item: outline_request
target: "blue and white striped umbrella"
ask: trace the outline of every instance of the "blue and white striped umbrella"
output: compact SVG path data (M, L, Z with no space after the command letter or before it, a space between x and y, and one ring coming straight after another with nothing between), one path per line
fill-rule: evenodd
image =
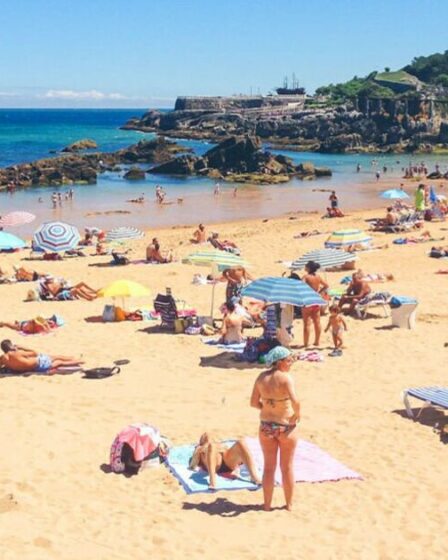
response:
M292 262L290 268L293 270L303 269L309 261L313 261L319 264L322 270L341 266L348 262L356 260L357 256L349 252L333 249L320 249L318 250L310 251L298 259Z
M75 226L62 222L46 222L40 226L33 236L33 247L46 251L53 252L63 252L71 250L77 246L81 238L78 230Z
M289 304L300 307L305 306L318 305L323 306L327 304L320 295L304 282L298 280L281 277L266 277L255 280L241 291L243 296L248 297L265 302Z
M108 231L106 235L106 241L118 241L130 239L139 239L143 237L144 233L140 230L133 227L117 227Z

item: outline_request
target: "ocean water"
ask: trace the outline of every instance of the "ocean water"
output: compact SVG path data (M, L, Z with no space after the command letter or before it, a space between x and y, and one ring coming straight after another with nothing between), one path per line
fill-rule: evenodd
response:
M412 162L417 163L424 160L431 170L437 162L443 171L448 169L448 157L428 156L352 154L348 155L276 151L291 157L296 164L307 160L318 166L326 166L332 168L333 176L312 181L293 180L287 184L271 186L235 185L222 183L220 196L213 196L214 181L195 177L183 178L164 177L147 174L144 181L130 182L123 179L123 173L105 173L99 177L97 185L73 187L75 194L73 201L63 201L62 206L53 210L50 200L52 189L41 187L19 190L12 194L0 192L0 214L23 208L36 213L39 220L63 219L81 226L94 225L109 227L128 224L148 228L256 217L266 218L292 211L325 211L328 199L328 190L336 189L343 208L353 209L385 205L378 197L379 192L391 186L399 186L403 168ZM82 138L94 138L100 151L113 151L154 135L118 129L130 118L141 115L145 109L107 110L50 110L0 109L0 167L45 157ZM200 156L212 146L208 142L178 140ZM158 183L167 191L167 204L162 206L155 203L154 189ZM33 232L34 224L17 228L17 233L26 236ZM140 206L126 201L145 194L145 203ZM375 177L375 171L387 167L379 182ZM356 172L356 164L361 164L361 172ZM59 187L59 191L66 192L68 187ZM113 213L125 210L126 214Z

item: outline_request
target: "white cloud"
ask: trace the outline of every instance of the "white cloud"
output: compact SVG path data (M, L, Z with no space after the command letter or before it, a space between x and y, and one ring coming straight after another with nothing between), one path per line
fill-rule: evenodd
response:
M91 100L95 101L112 100L125 100L129 98L119 93L106 93L95 90L84 91L64 90L56 90L50 89L42 97L49 99L74 100Z

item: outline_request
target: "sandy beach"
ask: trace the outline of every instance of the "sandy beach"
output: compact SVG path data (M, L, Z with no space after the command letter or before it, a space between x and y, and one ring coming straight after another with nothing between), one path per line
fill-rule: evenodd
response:
M435 274L447 261L427 258L431 244L395 245L391 241L400 235L374 234L374 243L389 243L389 248L359 254L359 266L368 273L391 272L396 280L377 286L396 295L415 296L419 302L416 329L390 329L391 318L383 318L380 310L364 321L348 318L347 348L341 358L329 358L330 334L323 335L323 363L296 362L292 368L302 407L301 438L317 445L364 477L358 480L296 485L296 507L291 513L279 508L268 514L261 510L262 492L237 491L188 496L165 467L148 469L131 478L105 473L111 442L121 429L132 422L154 423L176 445L195 442L205 429L222 439L257 435L258 415L248 404L254 379L263 367L239 365L215 348L201 344L200 337L157 333L152 322L100 323L88 318L100 316L106 300L63 302L24 302L28 284L0 285L1 321L8 321L58 313L67 324L52 335L23 338L3 328L0 335L39 351L82 356L90 367L112 364L113 360L129 358L120 375L105 380L85 380L80 374L1 378L0 421L4 431L0 491L0 557L5 560L28 559L147 559L220 558L263 559L267 558L380 560L412 558L429 560L445 558L448 485L447 448L432 427L441 414L429 408L415 424L404 415L400 392L410 386L447 385L444 344L448 325L447 276ZM365 219L383 213L378 211L355 212L339 220L322 220L317 214L295 214L273 219L208 225L208 229L237 242L255 277L281 274L285 269L278 261L289 261L312 249L321 248L331 230L352 227L367 229ZM21 262L24 252L0 256L0 267L8 270L17 263L99 288L120 277L148 285L153 296L169 287L203 315L209 310L211 287L192 285L193 274L207 270L178 263L163 265L135 265L119 268L90 265L109 262L109 257L87 257L54 262ZM156 234L164 248L172 248L179 259L195 250L188 242L192 227L147 231L145 239L130 243L133 258L142 258L149 240ZM444 222L424 225L436 237L448 236ZM315 229L328 233L298 240L293 235ZM326 273L331 287L337 287L344 273ZM133 307L152 307L152 297L130 301ZM295 343L302 344L302 324L295 322ZM283 505L282 489L275 489L274 507ZM217 302L223 301L225 284L217 286Z

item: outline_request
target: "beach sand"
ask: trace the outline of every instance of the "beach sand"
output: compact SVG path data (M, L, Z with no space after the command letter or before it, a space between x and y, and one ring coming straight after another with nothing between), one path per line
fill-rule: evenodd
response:
M82 379L81 374L0 378L0 419L3 430L0 478L0 556L2 560L58 558L62 560L223 558L260 559L275 557L285 559L440 559L447 556L448 475L446 447L432 428L439 413L429 409L416 424L404 416L400 392L411 386L447 385L445 340L448 321L447 276L434 274L448 262L428 258L429 244L397 246L390 243L397 235L374 234L375 243L390 242L389 248L360 254L359 264L366 272L392 272L396 281L378 285L378 289L419 298L418 319L415 330L389 329L391 320L378 315L362 321L349 318L345 353L339 358L326 357L324 363L294 363L292 370L302 405L301 438L311 441L365 477L359 480L296 485L296 508L291 514L280 508L268 514L260 510L262 492L237 491L187 496L165 467L148 469L131 478L105 473L111 441L128 423L145 421L157 425L175 444L194 443L205 429L222 438L257 436L258 412L248 406L252 386L259 367L238 368L228 357L217 357L219 350L202 344L199 337L151 332L153 323L97 323L85 319L100 315L106 300L47 303L23 303L29 285L0 286L1 321L58 313L66 320L66 326L49 336L23 338L4 328L1 336L43 352L82 355L89 366L110 365L113 360L127 358L131 361L118 376L98 381ZM208 227L237 242L255 277L284 272L279 260L291 260L312 249L324 246L325 235L296 240L294 234L316 228L326 232L352 226L367 229L365 218L379 212L360 212L339 220L321 220L317 214L297 214L277 219L244 221ZM116 278L128 278L149 286L154 296L168 287L204 314L209 310L211 287L191 284L193 274L207 270L178 263L157 266L99 267L88 265L107 262L108 257L89 257L56 262L20 262L21 254L0 255L1 268L20 263L100 288ZM144 240L132 243L134 258L141 258L147 241L156 234L165 248L172 247L180 258L196 249L188 243L192 227L149 231ZM428 224L428 229L436 236L444 236L443 224ZM336 287L344 273L327 273L330 285ZM283 506L282 489L275 489L274 507ZM131 301L132 307L151 306L151 298ZM301 323L295 323L296 342L302 343ZM217 302L223 301L224 284L217 287ZM323 335L324 348L330 348L330 335Z

